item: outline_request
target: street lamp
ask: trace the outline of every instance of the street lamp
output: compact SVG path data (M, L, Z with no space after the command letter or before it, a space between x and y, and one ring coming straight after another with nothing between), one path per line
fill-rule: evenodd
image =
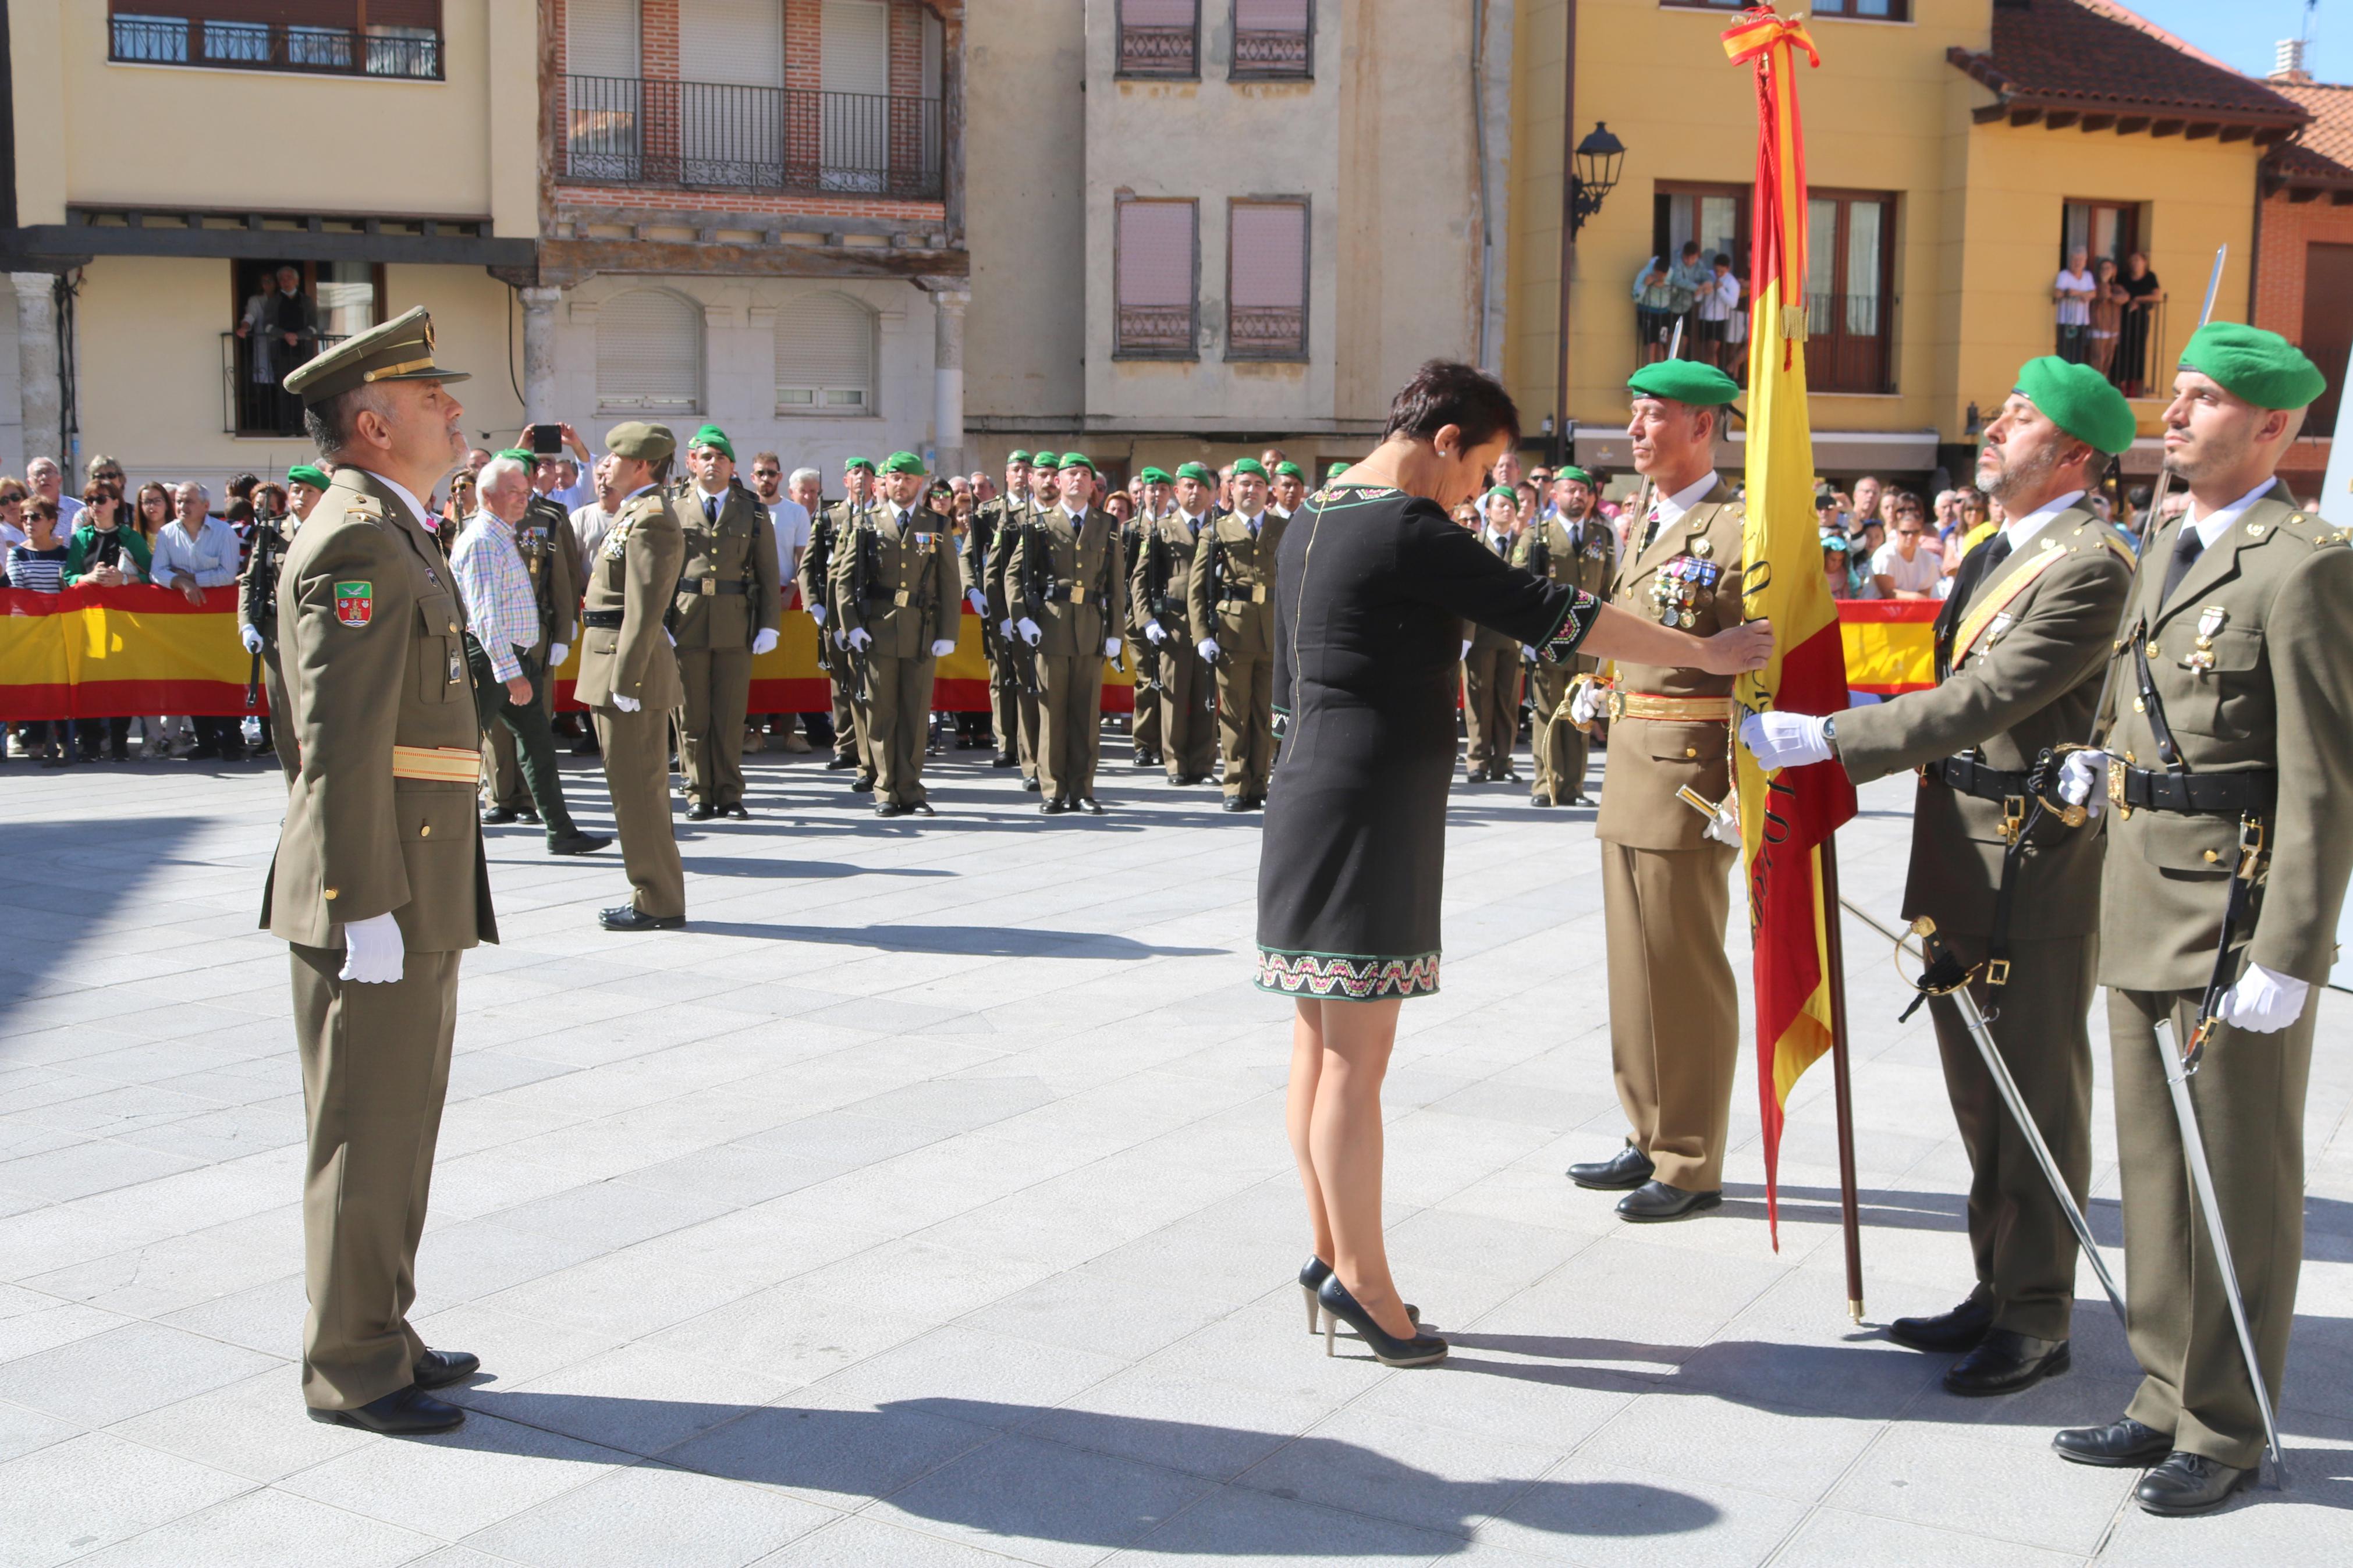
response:
M1606 122L1597 121L1595 130L1585 137L1574 150L1576 169L1571 177L1571 230L1580 229L1587 219L1598 215L1607 195L1618 182L1626 149L1617 137L1607 131Z

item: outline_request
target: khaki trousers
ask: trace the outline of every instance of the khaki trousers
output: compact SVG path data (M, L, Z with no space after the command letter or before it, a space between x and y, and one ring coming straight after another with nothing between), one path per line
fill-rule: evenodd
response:
M1739 1038L1736 991L1725 944L1735 847L1711 843L1693 850L1652 851L1605 841L1601 844L1611 1037L1615 1083L1636 1145L1653 1160L1656 1179L1684 1191L1720 1190Z
M997 749L1001 753L1017 752L1019 746L1019 682L1009 656L1001 656L989 663L991 725Z
M1466 764L1471 771L1512 771L1516 738L1520 656L1517 645L1492 651L1474 647L1463 661L1464 710L1468 736Z
M752 662L748 647L727 649L678 650L677 657L685 694L681 732L680 758L690 799L719 808L742 804L744 785L741 762Z
M338 979L345 951L290 944L293 1018L305 1100L308 1148L302 1199L308 1310L303 1338L302 1391L306 1404L319 1409L349 1410L409 1386L425 1345L405 1316L416 1299L415 1258L426 1217L434 1156L448 1079L460 957L459 952L409 952L399 982L365 985Z
M1041 691L1037 702L1038 721L1037 766L1043 798L1069 801L1093 796L1101 730L1100 704L1104 662L1099 651L1079 656L1038 656Z
M1554 718L1575 676L1572 668L1539 662L1531 673L1532 700L1532 751L1535 768L1535 791L1565 806L1583 794L1588 762L1588 738L1565 717Z
M603 707L593 712L626 869L633 889L631 903L640 912L659 918L685 914L683 874L674 835L668 762L670 712L641 710L633 713Z
M2125 1236L2129 1343L2146 1375L2125 1414L2172 1436L2174 1447L2242 1468L2255 1466L2263 1446L2262 1426L2203 1220L2191 1187L2154 1024L2169 1016L2176 1047L2194 1022L2200 994L2111 990L2107 994ZM2276 1408L2293 1321L2303 1246L2305 1109L2319 997L2316 986L2298 1020L2282 1032L2255 1035L2219 1026L2189 1083L2245 1309L2270 1396Z
M1164 644L1161 658L1163 689L1158 695L1163 754L1169 779L1187 777L1205 779L1217 775L1217 723L1208 703L1214 686L1210 668L1186 638L1176 635Z
M2059 1205L1950 999L1929 1001L1949 1097L1972 1170L1967 1220L1979 1293L1993 1309L1992 1327L2046 1341L2069 1338L2079 1247ZM2086 1201L2091 1163L2092 1069L2087 1014L2095 986L2097 937L2046 938L2016 945L2007 984L1991 994L1980 985L1972 991L1983 1007L1999 1015L1990 1026L1996 1045L2080 1207Z
M1164 706L1157 692L1147 693L1144 690L1139 668L1136 699L1132 720L1132 731L1134 752L1139 757L1164 752ZM1131 639L1126 650L1132 668L1136 667L1141 641ZM1162 654L1162 667L1165 672L1170 656Z
M1015 726L1016 750L1022 776L1026 779L1040 777L1039 763L1042 693L1023 692L1017 687L1015 697ZM1042 689L1044 659L1041 656L1038 660L1040 686Z
M837 757L855 762L860 760L854 717L841 678L846 671L847 653L837 648L830 656L837 663L837 670L828 676L832 723L834 731L833 749ZM820 632L821 636L830 637L830 632Z
M270 721L271 745L290 790L300 770L298 745L287 702L277 645L273 641L265 646L262 676Z
M869 656L870 700L860 716L862 768L875 776L875 802L911 805L928 800L922 777L932 704L935 660L927 654L913 658Z
M1224 760L1222 784L1225 795L1264 798L1273 762L1271 719L1272 658L1269 656L1243 656L1223 651L1215 667L1219 734Z

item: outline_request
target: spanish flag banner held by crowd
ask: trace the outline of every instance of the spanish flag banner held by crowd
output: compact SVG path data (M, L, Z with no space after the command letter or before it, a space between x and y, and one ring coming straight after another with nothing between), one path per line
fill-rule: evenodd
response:
M1755 71L1759 121L1753 233L1744 550L1746 614L1770 620L1776 631L1776 655L1763 670L1739 678L1734 692L1735 721L1768 708L1822 715L1847 706L1845 655L1837 606L1823 579L1815 513L1806 368L1807 185L1795 70L1799 54L1816 66L1820 58L1803 26L1759 6L1723 35L1727 56ZM1755 996L1767 1205L1778 1247L1778 1157L1785 1105L1798 1077L1831 1047L1837 997L1823 862L1827 839L1855 811L1854 789L1835 760L1768 776L1736 742L1733 746L1743 866L1753 938Z

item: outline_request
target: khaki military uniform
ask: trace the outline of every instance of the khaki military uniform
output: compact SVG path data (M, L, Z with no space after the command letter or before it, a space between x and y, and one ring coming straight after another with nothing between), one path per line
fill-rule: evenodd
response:
M2252 1331L2275 1405L2293 1320L2303 1240L2305 1105L2316 1023L2353 858L2353 554L2343 531L2292 506L2284 487L2251 505L2159 602L2184 519L2165 526L2147 548L2133 613L2160 709L2190 779L2271 772L2277 797L2263 824L2270 860L2242 957L2313 985L2297 1021L2274 1034L2217 1027L2190 1085ZM2146 1375L2126 1414L2173 1437L2173 1447L2242 1468L2257 1463L2262 1425L2189 1185L2154 1023L2170 1017L2177 1047L2192 1027L2211 972L2242 830L2238 816L2121 809L2111 791L2098 979L2107 991L2126 1258L2130 1345ZM2167 768L2149 711L2136 704L2137 665L2126 651L2110 770Z
M862 653L838 648L837 658L866 667L865 699L851 701L863 771L875 776L876 802L908 806L928 800L922 778L936 662L930 650L934 639L953 637L960 609L953 536L934 518L912 510L903 514L887 501L876 508L838 542L831 567L833 593L843 636L862 627L873 640Z
M480 732L462 648L464 609L434 539L384 481L350 466L340 470L289 549L280 580L285 726L301 759L263 899L261 925L290 944L294 1019L309 1135L303 1196L308 1300L301 1378L306 1403L318 1409L351 1410L408 1386L426 1345L406 1321L450 1062L460 952L497 937L475 801ZM389 984L343 982L345 924L393 914L406 949L402 978Z
M238 576L237 608L239 626L251 626L262 636L261 673L270 722L270 740L290 790L299 766L295 738L285 720L286 691L282 676L276 600L280 571L290 542L290 518L275 522L260 522L254 530L248 556Z
M1100 746L1102 690L1107 638L1122 635L1125 622L1126 574L1114 518L1092 506L1077 521L1059 505L1041 512L1019 535L1008 568L1011 582L1038 589L1038 603L1015 602L1016 620L1027 614L1040 628L1041 638L1035 651L1039 678L1037 763L1041 793L1047 800L1092 799Z
M1024 598L1009 574L1023 539L1035 529L1040 513L1034 502L1021 503L1008 500L988 563L988 578L985 590L991 619L1002 629L1007 620L1017 621L1030 612L1018 602ZM1014 683L1012 745L1025 781L1038 779L1037 755L1040 723L1040 691L1028 689L1020 674L1023 663L1030 658L1007 645L1005 663Z
M672 510L682 529L684 558L671 616L683 697L679 754L689 796L698 804L719 810L741 805L744 788L741 759L748 704L753 639L759 631L782 626L780 583L772 519L752 492L733 481L720 496L711 498L690 481L672 496Z
M1217 771L1217 729L1211 701L1214 676L1196 648L1188 605L1200 535L1208 520L1187 521L1182 510L1173 508L1150 526L1131 562L1130 606L1131 642L1140 673L1156 658L1158 690L1147 693L1140 679L1137 699L1157 715L1154 740L1171 784L1211 778ZM1166 638L1155 646L1145 637L1144 626L1157 618Z
M1142 671L1143 662L1148 656L1137 640L1142 637L1141 621L1144 616L1133 592L1133 577L1143 552L1147 535L1156 532L1155 521L1138 513L1121 527L1122 555L1131 576L1127 623L1124 630L1131 647L1127 651L1136 662L1137 675L1131 721L1134 759L1138 767L1156 764L1163 753L1163 717L1157 694L1145 691Z
M684 915L683 874L675 841L669 776L669 734L672 713L685 700L676 656L663 626L684 559L684 540L669 496L651 487L628 499L592 563L582 619L582 656L575 696L594 715L634 908L657 919ZM614 695L630 696L640 706L625 711L612 702Z
M836 542L853 526L860 509L846 500L818 510L811 521L811 539L797 569L797 582L804 608L823 608L826 619L818 631L828 669L835 757L842 762L857 762L858 751L854 725L843 680L844 668L831 640L835 632L835 607L831 596L830 571Z
M1583 796L1588 760L1588 737L1560 710L1576 674L1595 669L1598 660L1580 654L1567 666L1538 659L1530 671L1534 794L1560 805ZM1616 571L1617 543L1608 521L1595 513L1577 525L1553 519L1524 531L1514 546L1512 563L1552 581L1570 584L1599 598L1606 595Z
M540 605L542 630L539 658L525 660L525 672L533 679L543 716L552 715L554 672L549 662L554 645L574 646L576 641L576 617L586 573L586 561L566 511L544 496L534 495L522 522L514 530L517 550L532 577ZM514 735L504 723L487 726L492 763L491 797L492 805L519 812L537 809L519 763Z
M999 641L999 626L1006 615L998 600L1002 587L1002 559L1013 544L1009 520L1023 509L1023 500L1007 495L976 507L960 559L962 591L980 593L985 606L980 615L985 624L984 643L989 680L991 725L998 755L1013 754L1018 746L1020 679L1009 656Z
M1974 586L1958 608L1951 671L1936 687L1843 712L1834 719L1836 754L1857 784L1907 768L1921 768L1903 915L1930 917L1967 964L1988 960L2013 801L2021 816L2028 805L2025 774L2044 750L2084 738L2131 576L2131 552L2122 536L2084 509L2061 511ZM2099 889L2105 836L2097 822L2073 830L2046 816L2013 873L2006 985L1976 987L2000 1053L2080 1206L2086 1201L2091 1159L2092 1061L2087 1018L2099 954ZM1930 1000L1948 1093L1973 1172L1967 1215L1979 1297L1992 1310L1991 1327L2049 1342L2069 1338L2078 1243L1949 997Z
M1472 779L1515 777L1514 763L1520 690L1521 646L1514 637L1476 622L1465 623L1471 647L1462 658L1462 693L1467 737L1466 767ZM1509 546L1500 546L1482 527L1477 536L1493 553L1508 558Z
M1677 796L1684 786L1716 803L1730 791L1729 676L1618 662L1611 707L1611 746L1596 828L1601 841L1614 1079L1636 1145L1652 1160L1656 1179L1683 1191L1719 1191L1738 1044L1738 1012L1734 976L1724 948L1735 847L1702 836L1708 820ZM1621 610L1658 622L1673 614L1677 625L1703 638L1744 620L1739 591L1744 510L1721 480L1690 510L1623 561L1610 602ZM1631 537L1639 545L1648 523L1637 518Z
M1194 640L1215 640L1219 649L1214 670L1225 795L1255 801L1264 800L1273 763L1272 707L1274 595L1278 555L1286 521L1271 510L1261 514L1260 532L1253 538L1248 521L1238 513L1222 514L1200 532L1188 593L1189 619Z

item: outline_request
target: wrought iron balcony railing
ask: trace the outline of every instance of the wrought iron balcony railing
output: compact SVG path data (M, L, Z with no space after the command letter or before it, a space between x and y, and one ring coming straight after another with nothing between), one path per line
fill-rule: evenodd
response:
M1123 24L1120 29L1118 74L1123 76L1190 79L1198 76L1198 28L1191 26L1167 26Z
M1121 305L1116 311L1116 353L1128 357L1195 358L1195 311L1190 305L1158 306Z
M1231 76L1242 79L1302 79L1309 77L1311 55L1308 33L1297 28L1236 31Z
M1302 307L1231 306L1229 310L1229 359L1297 359L1305 357L1305 313Z
M283 392L280 384L286 373L311 357L347 340L347 335L312 334L292 346L227 331L220 334L224 407L224 434L245 437L298 437L303 430L301 399Z
M860 193L903 199L937 199L944 192L943 108L938 99L839 93L642 79L577 76L567 77L564 167L566 179L596 184L761 189L806 194Z
M111 16L110 60L121 63L182 65L282 72L366 76L399 79L438 80L443 75L442 38L436 30L410 27L351 27L209 18L202 15L144 15Z

